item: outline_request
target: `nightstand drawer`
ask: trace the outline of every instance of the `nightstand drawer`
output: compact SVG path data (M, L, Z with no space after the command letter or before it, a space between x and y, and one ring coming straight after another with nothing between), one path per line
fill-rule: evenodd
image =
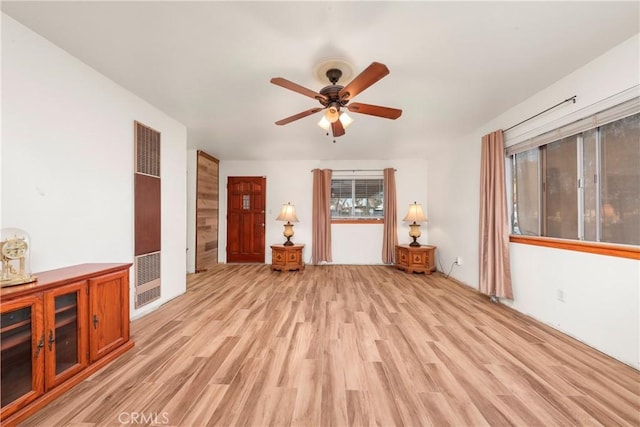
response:
M285 253L284 253L281 251L272 250L272 262L277 263L284 263L285 257Z
M408 251L400 248L396 248L396 262L403 263L407 263L408 261Z
M301 255L299 251L293 251L287 253L287 261L296 263L300 261L300 255Z
M414 264L418 264L422 265L426 263L427 257L427 253L425 252L412 252L411 255L411 263Z

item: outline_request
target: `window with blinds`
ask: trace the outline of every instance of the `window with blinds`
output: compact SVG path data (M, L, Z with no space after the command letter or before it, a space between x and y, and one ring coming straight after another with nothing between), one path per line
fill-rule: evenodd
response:
M574 124L549 134L556 135L555 139L548 136L536 138L525 144L507 149L507 154L511 156L513 182L512 189L513 201L512 228L513 234L553 237L586 241L640 245L640 116L637 99L610 110L580 121L580 126Z
M384 199L384 183L382 177L337 177L332 179L331 190L331 219L383 219L384 215L383 205Z

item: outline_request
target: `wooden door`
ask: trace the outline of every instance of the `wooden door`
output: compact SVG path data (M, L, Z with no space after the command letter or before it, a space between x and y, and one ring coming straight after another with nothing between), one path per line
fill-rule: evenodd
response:
M46 358L45 363L45 382L46 390L49 390L60 384L79 372L87 366L88 339L87 320L87 281L81 281L46 292L44 296Z
M197 151L196 193L196 244L195 267L196 273L206 271L214 266L218 263L218 220L219 210L218 206L219 184L219 161L215 158L202 151Z
M228 177L227 190L228 197L227 210L227 262L250 262L265 263L265 217L266 177Z
M1 388L1 402L0 418L5 418L34 400L44 392L44 378L45 340L43 328L43 306L41 294L28 296L2 304L1 308L0 335L1 348L0 352Z
M129 290L128 271L123 271L89 279L90 317L89 321L90 327L89 339L90 359L92 363L102 357L129 340L129 323L128 319L129 309Z

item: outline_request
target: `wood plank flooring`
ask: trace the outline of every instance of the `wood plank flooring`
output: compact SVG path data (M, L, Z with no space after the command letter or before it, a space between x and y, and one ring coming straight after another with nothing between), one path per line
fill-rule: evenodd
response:
M110 426L114 425L227 426L481 426L485 425L552 426L640 425L640 373L582 344L438 275L409 275L386 266L309 266L302 272L271 272L268 265L218 265L211 271L189 277L187 293L131 324L135 348L24 422L25 426Z

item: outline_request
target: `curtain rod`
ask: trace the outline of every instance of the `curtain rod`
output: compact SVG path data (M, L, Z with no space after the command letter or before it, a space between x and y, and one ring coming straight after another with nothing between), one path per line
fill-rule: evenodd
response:
M565 100L534 115L508 128L502 132L506 132L520 125L541 115L561 105L570 101L573 101L574 105L576 102L576 95L573 96Z
M343 170L337 169L332 169L332 172L382 172L385 170L383 169L341 169ZM312 172L318 168L314 169L310 171ZM398 170L394 168L394 172Z

